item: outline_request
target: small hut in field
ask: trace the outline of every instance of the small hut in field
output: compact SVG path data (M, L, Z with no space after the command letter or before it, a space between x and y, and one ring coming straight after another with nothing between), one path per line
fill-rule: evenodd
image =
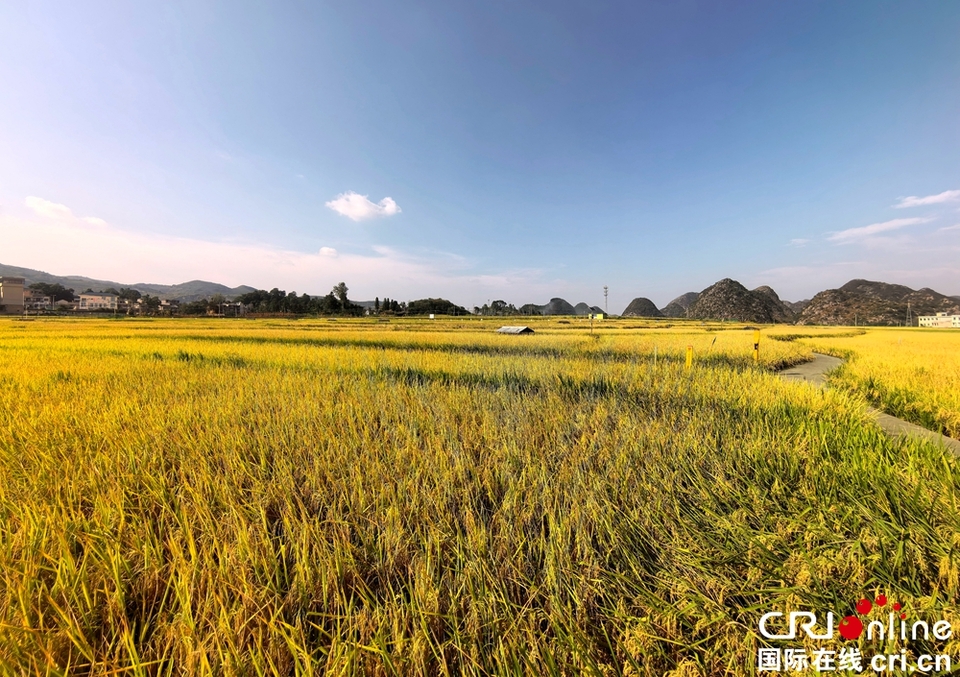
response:
M518 335L523 334L533 334L534 330L527 326L503 326L497 330L497 333Z

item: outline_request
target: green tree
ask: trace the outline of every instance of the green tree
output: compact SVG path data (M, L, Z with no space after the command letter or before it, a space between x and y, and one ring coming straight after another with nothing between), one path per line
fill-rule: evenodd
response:
M183 304L181 307L182 314L187 315L205 315L208 307L208 300L205 298L200 300Z
M345 282L341 282L334 286L331 292L339 301L341 306L341 310L345 310L348 302L347 292L348 294L348 288Z
M135 301L141 298L141 293L135 289L122 287L119 291L118 295L120 299Z
M208 305L208 309L212 310L219 314L221 311L221 305L226 302L226 298L220 293L215 293L209 300Z
M147 314L153 315L157 313L161 305L161 299L158 297L153 297L149 295L145 295L141 297L143 308Z
M40 291L43 295L51 297L51 302L56 302L61 300L70 301L75 300L75 294L73 289L69 289L58 283L54 284L46 283L34 283L29 286L30 289Z
M465 315L469 313L465 308L456 305L448 300L440 298L430 298L412 301L407 304L407 313L413 315L439 314L454 315Z

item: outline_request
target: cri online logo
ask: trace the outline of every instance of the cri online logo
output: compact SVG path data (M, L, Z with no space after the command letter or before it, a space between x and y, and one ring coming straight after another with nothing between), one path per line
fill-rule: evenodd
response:
M844 639L851 640L859 638L863 632L864 626L859 617L869 615L873 608L873 604L869 599L863 598L857 602L856 607L857 615L848 615L841 620L839 627L840 634ZM887 604L887 600L886 596L882 594L876 597L875 601L876 607L883 607ZM899 602L892 605L893 612L901 612L902 606ZM900 620L906 620L906 614L904 613L899 613Z
M880 609L887 606L888 601L885 595L878 595L872 602L864 597L855 604L856 614L845 616L836 627L843 639L852 640L860 638L866 628L867 640L895 638L899 635L900 639L929 639L932 630L933 637L940 640L948 640L953 633L949 621L939 621L930 626L924 621L917 620L910 628L905 621L907 616L901 603L893 603L886 619L867 619L866 627L861 617L867 617L875 608ZM808 638L822 640L833 639L835 629L835 615L831 612L827 612L825 632L820 633L816 632L818 618L814 612L791 612L786 615L788 621L786 631L779 633L771 630L769 626L773 620L783 618L786 614L779 612L768 612L761 617L758 624L759 633L767 639L788 640L797 638L798 630L802 630Z

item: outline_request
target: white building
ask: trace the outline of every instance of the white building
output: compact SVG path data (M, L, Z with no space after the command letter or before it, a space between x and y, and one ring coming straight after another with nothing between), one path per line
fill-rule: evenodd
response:
M18 277L0 277L0 313L22 313L24 309L24 278Z
M933 316L918 316L919 327L950 328L960 328L960 315L950 315L945 312L940 312Z
M80 295L79 310L101 310L116 311L118 307L118 296L113 294L99 293L86 293Z

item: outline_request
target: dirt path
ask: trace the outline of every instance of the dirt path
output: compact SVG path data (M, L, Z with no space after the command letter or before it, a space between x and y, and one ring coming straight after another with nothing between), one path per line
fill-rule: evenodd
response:
M960 455L960 441L950 438L917 425L889 415L869 407L869 412L874 418L879 426L890 436L912 436L921 437L937 444L941 444L956 454ZM814 352L814 360L779 371L780 376L788 380L804 381L819 387L826 387L827 383L826 374L844 362L838 358Z

